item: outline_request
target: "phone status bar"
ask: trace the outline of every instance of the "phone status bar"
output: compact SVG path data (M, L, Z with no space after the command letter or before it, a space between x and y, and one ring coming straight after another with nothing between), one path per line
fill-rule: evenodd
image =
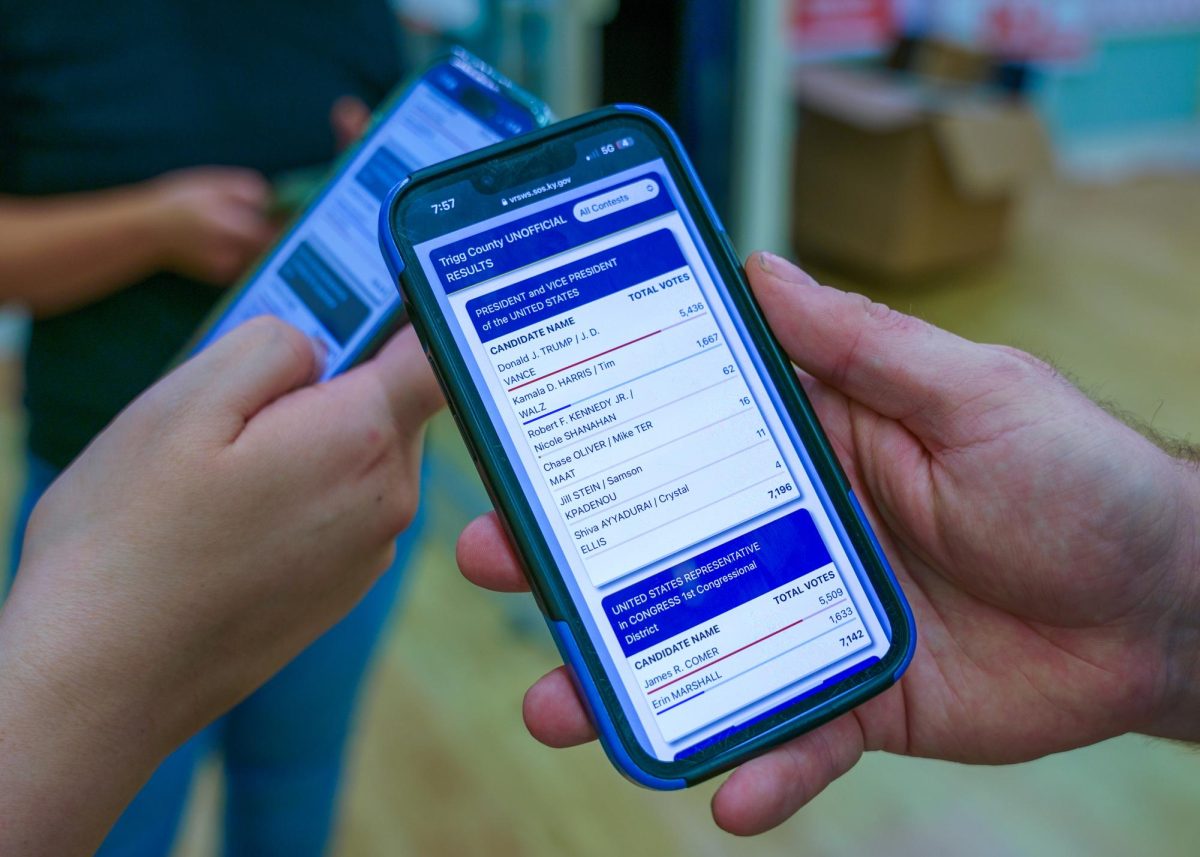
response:
M632 136L627 136L619 139L614 142L603 144L597 148L591 150L585 156L585 161L589 162L618 151L634 147L635 141Z

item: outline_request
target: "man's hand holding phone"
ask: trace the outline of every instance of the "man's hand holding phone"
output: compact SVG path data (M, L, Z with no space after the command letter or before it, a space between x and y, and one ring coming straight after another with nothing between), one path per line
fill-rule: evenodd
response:
M898 685L853 711L742 766L721 786L712 803L715 821L733 834L758 834L786 820L871 749L987 765L1023 761L1132 731L1195 741L1200 679L1200 479L1194 466L1174 458L1098 407L1046 364L1013 349L972 343L859 297L821 286L777 256L757 255L746 265L749 280L773 330L800 371L801 379L911 602L922 637L915 660ZM564 670L560 668L532 686L523 709L530 733L549 746L564 747L594 739L594 731ZM527 588L517 560L493 513L472 523L459 541L462 573L481 586L504 592Z

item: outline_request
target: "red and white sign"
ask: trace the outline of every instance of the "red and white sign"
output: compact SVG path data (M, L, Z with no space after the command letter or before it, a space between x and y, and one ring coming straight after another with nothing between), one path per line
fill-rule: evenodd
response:
M1089 53L1096 39L1112 35L1168 31L1179 28L1200 26L1200 0L791 0L791 44L801 58L869 53L887 45L899 31L906 29L963 42L1010 58L1049 63L1080 60Z
M976 45L1000 55L1037 61L1068 61L1083 58L1090 50L1095 40L1110 36L1168 32L1200 26L1200 0L898 0L902 19L934 34Z
M996 55L1014 59L1034 61L1068 61L1081 59L1090 50L1091 34L1082 4L1075 2L1046 3L1035 0L1006 0L992 3L985 13L982 21L981 40L983 46Z
M915 14L924 32L973 46L998 56L1033 61L1059 61L1080 59L1090 50L1092 35L1087 0L926 0L907 5L910 17Z
M819 55L825 57L842 53L858 53L879 49L891 41L895 34L896 24L892 0L793 0L791 23L793 47L805 55Z

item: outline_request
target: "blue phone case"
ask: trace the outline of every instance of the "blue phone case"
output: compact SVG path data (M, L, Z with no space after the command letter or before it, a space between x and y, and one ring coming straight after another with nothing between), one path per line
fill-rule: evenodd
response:
M681 776L662 776L635 758L606 704L570 623L556 617L551 595L540 591L536 581L531 581L553 639L571 675L610 762L632 782L657 790L681 789L707 779L797 735L817 727L874 696L898 681L913 659L916 643L916 631L911 609L867 519L793 375L789 375L820 441L820 448L810 450L815 460L823 452L853 522L861 529L863 539L854 540L837 517L831 517L841 539L857 548L851 554L855 564L861 566L860 555L867 549L897 610L889 629L891 641L903 640L889 669L867 684L857 684L738 746L731 756L696 765ZM727 263L740 270L741 263L674 130L654 112L636 105L614 105L557 125L414 174L392 190L381 209L379 223L380 249L400 292L407 265L392 226L397 201L415 185L507 151L525 142L527 146L552 135L566 133L615 115L636 116L653 124L670 140L694 192L718 237ZM506 504L496 493L481 465L483 481L504 522ZM413 316L414 326L428 349L429 339L418 318ZM454 402L454 393L439 370L438 374L449 401ZM478 466L482 464L467 431L462 432ZM826 479L816 480L817 490L828 495L829 487ZM521 541L509 532L515 544Z

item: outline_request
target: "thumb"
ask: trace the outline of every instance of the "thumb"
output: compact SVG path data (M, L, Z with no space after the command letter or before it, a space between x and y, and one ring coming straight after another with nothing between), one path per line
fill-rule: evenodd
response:
M176 371L171 382L174 396L201 409L204 414L228 416L236 421L235 435L248 420L272 402L297 388L313 382L320 376L322 361L314 343L297 329L275 317L261 316L248 321L219 339Z
M439 385L412 326L405 324L381 349L372 359L355 368L350 374L373 375L384 392L389 408L397 425L409 429L414 429L422 425L445 404Z
M973 389L984 390L994 366L994 351L861 296L822 286L798 268L773 254L757 253L745 265L748 278L770 326L790 358L802 371L884 416L901 422L920 436L946 442L953 425L948 419Z
M864 753L863 733L854 715L848 714L742 765L719 787L712 800L712 813L718 825L727 832L742 836L757 835L784 822L855 765Z
M338 151L343 150L354 144L365 132L371 121L371 112L367 105L359 98L347 95L337 99L331 107L330 121Z
M234 201L257 211L264 211L269 204L271 193L270 185L261 173L248 169L232 168L221 173L219 186Z

